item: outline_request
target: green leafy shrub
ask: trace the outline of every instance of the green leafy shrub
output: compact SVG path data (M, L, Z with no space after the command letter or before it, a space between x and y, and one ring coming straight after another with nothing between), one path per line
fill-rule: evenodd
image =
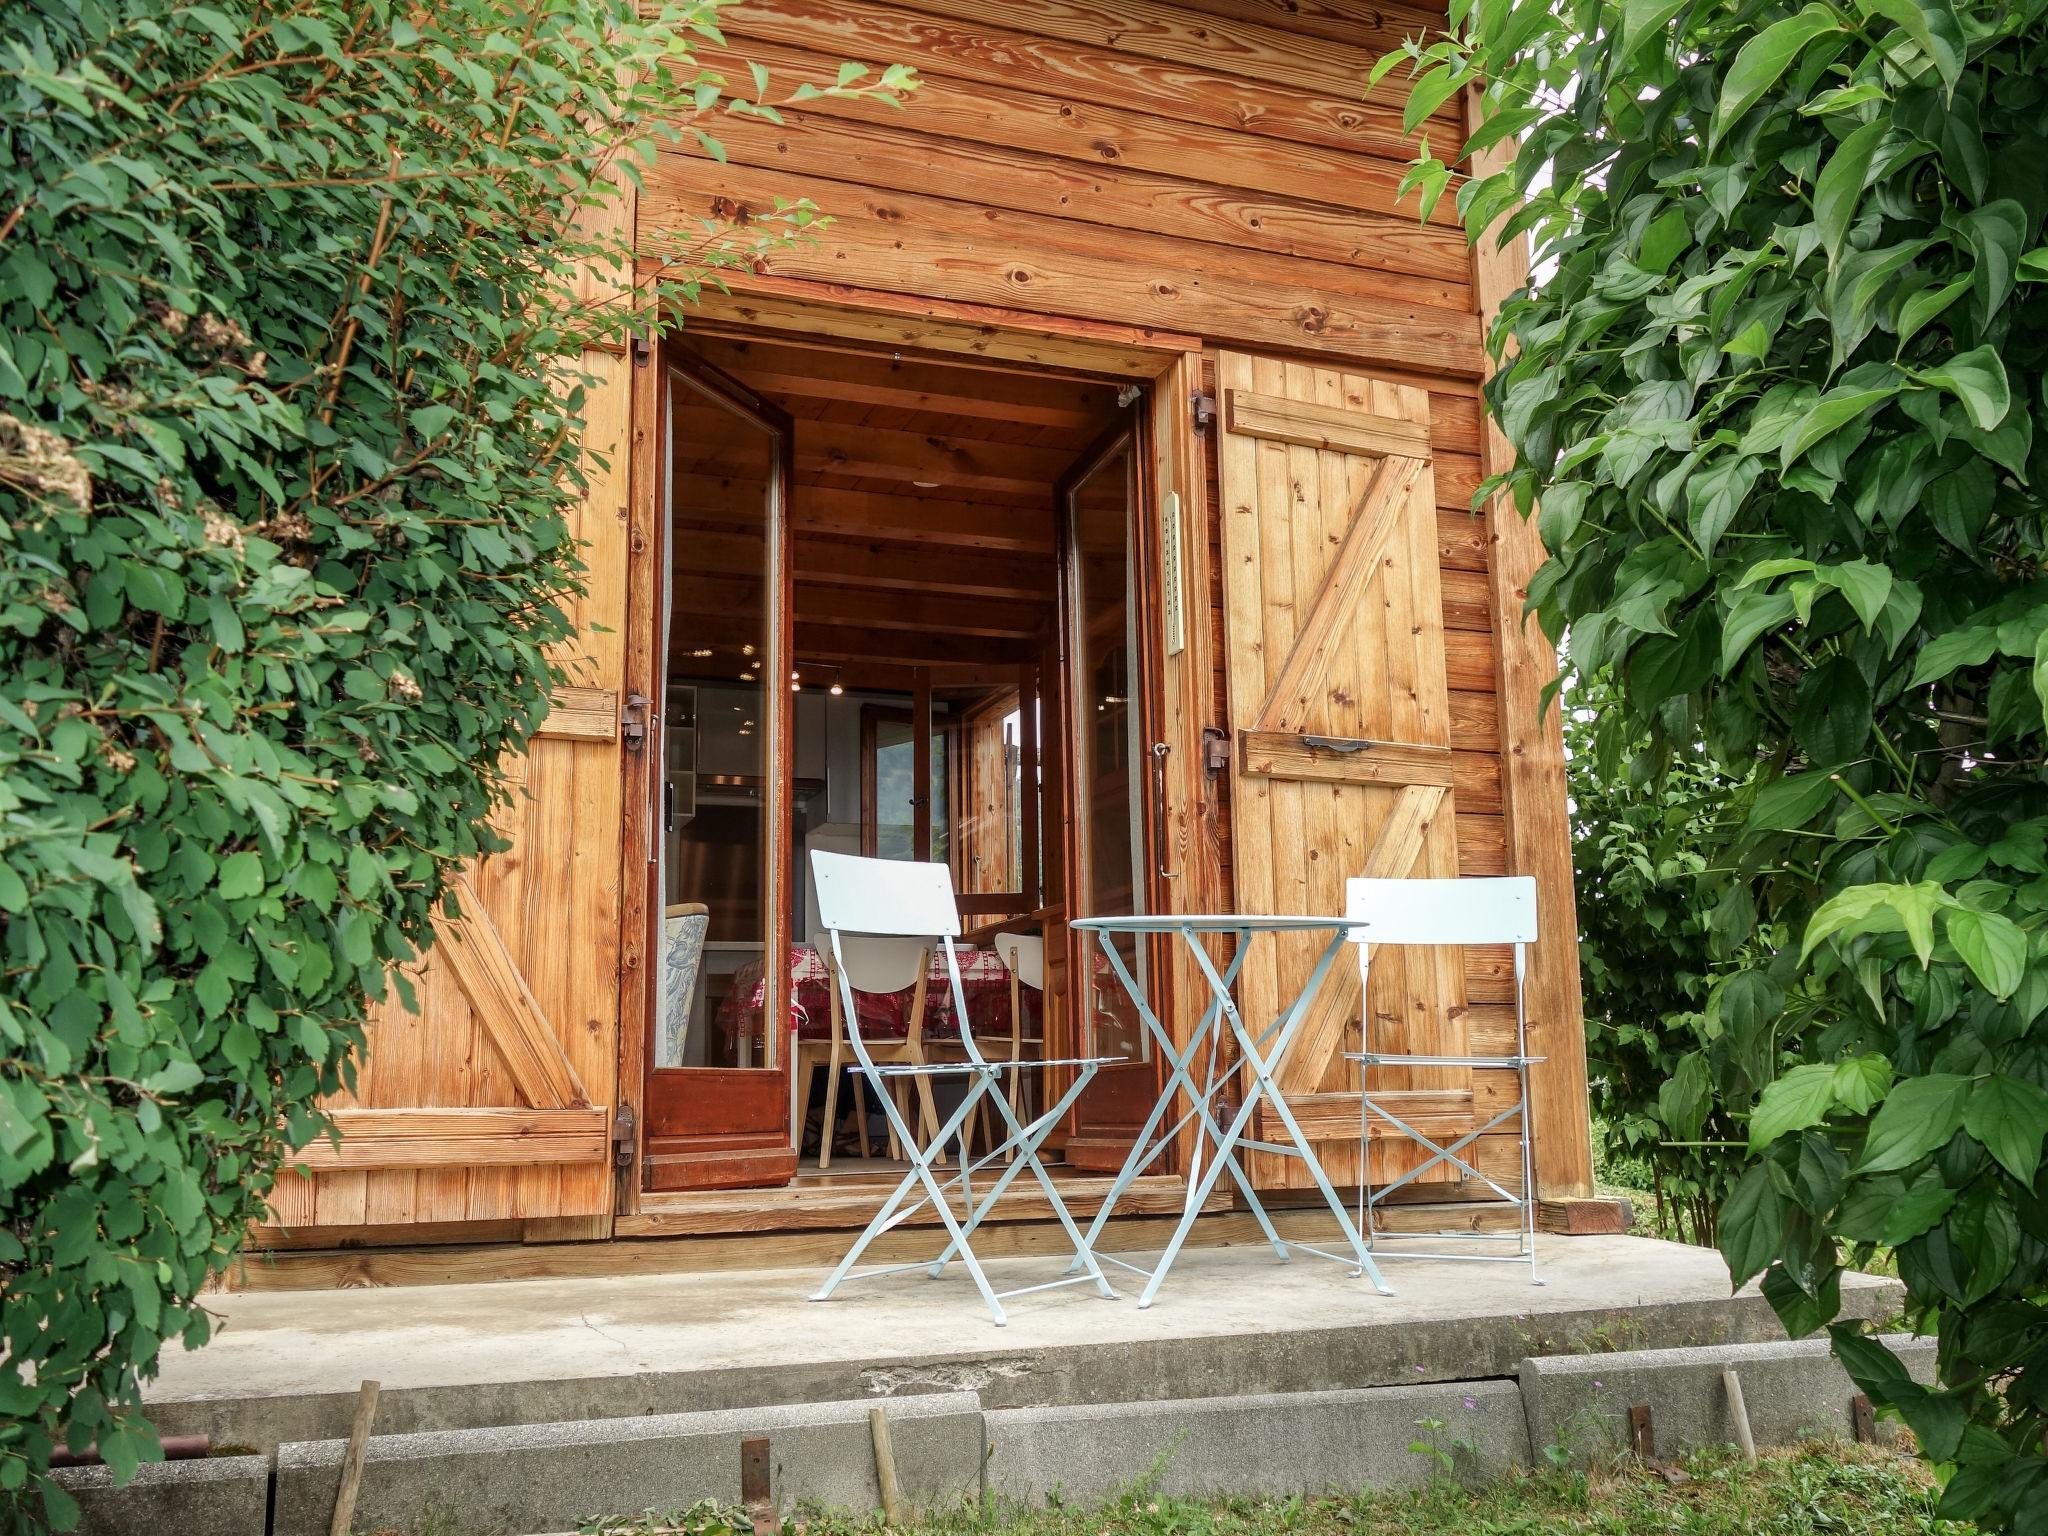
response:
M1733 978L1770 957L1769 934L1758 935L1743 912L1703 904L1700 889L1715 882L1707 861L1746 786L1694 755L1657 753L1615 702L1610 680L1573 678L1566 684L1564 706L1590 1092L1609 1163L1642 1167L1655 1199L1657 1230L1681 1240L1712 1245L1720 1207L1743 1170L1742 1120L1781 1065L1798 1061L1802 1037L1775 1005L1776 992L1759 999Z
M2041 1152L2048 1125L2048 586L2042 485L2048 480L2048 7L2039 0L1751 0L1737 5L1665 0L1454 0L1450 35L1413 44L1412 124L1460 88L1485 82L1474 151L1500 152L1456 191L1469 231L1533 232L1542 282L1504 307L1491 342L1506 357L1487 398L1517 452L1504 488L1536 515L1551 554L1530 600L1581 674L1614 677L1617 706L1660 755L1704 751L1730 780L1754 780L1705 847L1701 884L1725 943L1756 945L1758 957L1716 985L1745 988L1766 1028L1801 1034L1800 1058L1763 1089L1745 1127L1749 1165L1721 1211L1718 1240L1737 1280L1757 1275L1789 1328L1811 1332L1836 1316L1842 1265L1892 1249L1919 1325L1940 1335L1940 1388L1922 1390L1868 1337L1838 1327L1835 1349L1874 1400L1903 1415L1931 1459L1950 1468L1941 1511L1997 1530L2048 1531L2048 1188ZM1430 197L1450 187L1448 164L1425 157L1411 178Z
M454 865L493 846L484 820L508 792L498 764L542 719L579 567L565 516L579 492L583 349L622 342L646 307L571 289L579 266L627 278L632 251L575 216L602 206L661 139L696 132L718 111L774 112L695 66L691 40L716 36L716 0L637 6L629 0L214 0L18 0L0 9L0 927L0 1501L30 1525L38 1495L59 1525L74 1511L44 1476L53 1442L97 1447L119 1476L158 1452L136 1402L164 1340L204 1341L203 1284L233 1256L289 1153L322 1130L312 1101L349 1080L367 1000L425 943ZM804 204L734 235L709 227L644 301L680 302L715 268L793 235L812 215ZM847 70L836 88L896 93L906 75Z

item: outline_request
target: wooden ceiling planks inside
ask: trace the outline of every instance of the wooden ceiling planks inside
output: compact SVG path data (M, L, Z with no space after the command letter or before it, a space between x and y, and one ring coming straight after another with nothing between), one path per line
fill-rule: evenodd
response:
M938 681L982 684L986 676L1036 659L1054 616L1054 494L1058 479L1116 415L1116 389L1101 382L887 353L836 350L788 341L692 334L687 351L770 401L792 419L794 475L791 502L797 668L821 666L850 681L904 679L915 666L936 668ZM671 675L689 676L699 648L728 648L753 640L760 583L760 454L718 412L685 399L677 415Z

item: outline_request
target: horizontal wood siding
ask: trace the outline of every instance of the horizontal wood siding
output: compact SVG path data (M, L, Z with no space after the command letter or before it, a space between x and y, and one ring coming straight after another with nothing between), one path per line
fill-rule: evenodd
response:
M842 60L916 65L924 83L902 111L875 101L821 101L787 112L784 124L733 117L715 125L727 164L683 143L662 154L642 197L639 241L649 258L701 237L703 219L771 210L777 199L810 198L833 222L793 249L764 258L756 275L1119 323L1269 349L1327 351L1444 380L1476 379L1483 365L1469 258L1449 197L1426 224L1397 192L1414 144L1401 130L1398 83L1365 89L1373 59L1427 23L1424 14L1360 7L1296 19L1278 5L1089 0L896 0L748 0L720 19L730 44L707 59L739 81L752 63L769 69L771 100L803 81L830 81ZM1468 477L1438 468L1444 496L1466 493L1477 478L1476 413L1466 395ZM1427 126L1438 144L1457 135L1455 102Z

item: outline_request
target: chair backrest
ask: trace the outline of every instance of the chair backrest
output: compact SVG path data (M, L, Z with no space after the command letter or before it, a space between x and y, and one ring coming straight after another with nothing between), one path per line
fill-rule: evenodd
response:
M1040 991L1044 991L1044 940L1042 936L1000 931L994 937L990 945L1024 985Z
M857 993L892 994L912 988L924 971L925 959L932 947L926 940L916 937L841 934L840 949L847 981ZM833 957L830 932L814 936L812 942L829 967Z
M890 935L933 939L962 933L949 867L943 863L923 863L862 857L814 849L811 856L821 926L842 934Z
M1535 880L1530 876L1439 879L1396 879L1352 878L1347 881L1347 920L1352 924L1348 938L1363 945L1432 945L1527 944L1538 938Z

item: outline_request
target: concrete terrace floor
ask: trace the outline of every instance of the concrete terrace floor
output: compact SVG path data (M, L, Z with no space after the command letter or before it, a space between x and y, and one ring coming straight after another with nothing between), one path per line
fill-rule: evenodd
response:
M1402 1262L1383 1266L1398 1295L1385 1298L1335 1264L1306 1255L1283 1264L1260 1246L1185 1250L1152 1309L1136 1308L1134 1276L1109 1270L1124 1299L1111 1302L1080 1286L1014 1298L1007 1327L995 1327L959 1265L935 1282L918 1270L847 1285L825 1304L807 1300L822 1276L814 1270L673 1274L344 1290L223 1294L207 1300L219 1323L215 1340L197 1351L168 1350L147 1396L160 1429L212 1431L218 1441L259 1445L345 1432L350 1402L363 1378L381 1382L379 1433L974 1389L991 1408L1320 1389L1508 1375L1524 1355L1758 1340L1780 1336L1766 1303L1752 1293L1731 1298L1724 1262L1710 1251L1631 1235L1542 1239L1537 1287L1522 1266ZM1844 1280L1845 1311L1882 1317L1896 1306L1892 1283L1855 1275ZM985 1266L998 1290L1056 1277L1059 1260L1025 1256Z

